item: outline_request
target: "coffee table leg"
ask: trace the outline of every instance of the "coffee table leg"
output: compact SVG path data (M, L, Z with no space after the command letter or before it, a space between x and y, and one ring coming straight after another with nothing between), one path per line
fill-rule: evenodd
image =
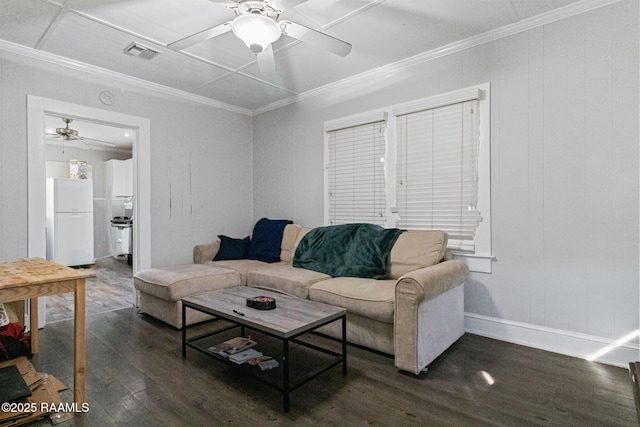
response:
M347 350L346 329L346 313L342 318L342 347L343 363L342 361L343 367L343 376L346 376L347 372Z
M186 307L183 302L182 307L182 357L185 358L186 356L186 327L187 329L186 320Z
M284 339L283 342L283 395L284 393L283 411L288 414L289 411L289 357L289 343L288 339Z

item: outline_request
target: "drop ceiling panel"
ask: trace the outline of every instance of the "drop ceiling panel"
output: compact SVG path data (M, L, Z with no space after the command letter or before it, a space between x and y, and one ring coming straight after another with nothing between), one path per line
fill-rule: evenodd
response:
M0 0L0 39L2 39L33 48L60 10L57 6L48 3L37 1Z
M234 14L227 9L206 0L67 0L67 6L95 18L115 25L131 32L144 35L157 42L166 44L225 21L226 17Z
M390 63L413 56L499 26L511 23L511 15L502 0L487 0L480 2L473 2L457 0L431 0L426 8L424 1L408 0L388 0L374 6L331 28L336 33L352 43L355 50L357 50L381 63Z
M294 20L301 16L305 19L315 24L315 29L318 29L331 23L353 15L359 13L365 13L368 8L376 4L384 2L384 0L326 0L324 1L308 1L296 7L287 13L291 12L296 14L296 16L287 16L288 19Z
M189 91L223 75L225 71L219 68L198 61L149 42L142 42L145 46L163 52L150 60L146 60L123 53L123 49L136 39L126 34L71 13L67 13L43 46L43 50L111 70L182 90Z
M209 97L233 105L238 105L248 109L255 109L263 106L292 96L293 94L287 91L261 83L251 78L238 74L230 74L224 78L211 83L197 91L198 94Z

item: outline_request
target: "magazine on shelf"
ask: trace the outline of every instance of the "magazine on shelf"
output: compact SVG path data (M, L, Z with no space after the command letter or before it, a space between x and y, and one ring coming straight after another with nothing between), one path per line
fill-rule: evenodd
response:
M229 360L235 363L241 364L253 359L257 359L263 355L262 353L250 347L249 349L229 356Z
M237 337L215 345L211 347L207 348L207 350L221 355L225 357L229 357L231 355L242 352L249 349L257 344L257 343L249 338L241 337Z

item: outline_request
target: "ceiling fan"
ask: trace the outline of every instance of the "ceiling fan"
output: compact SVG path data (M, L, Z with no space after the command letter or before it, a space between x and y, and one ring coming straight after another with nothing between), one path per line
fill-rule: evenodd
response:
M288 20L278 20L281 13L308 0L266 0L262 1L248 0L210 0L211 2L222 5L235 12L236 18L231 21L206 29L169 44L166 46L174 50L183 50L193 45L231 31L246 44L249 49L257 55L258 65L262 74L272 74L276 72L272 44L284 34L309 44L326 50L343 57L349 54L351 50L351 44L321 32Z
M61 118L66 124L66 126L61 128L56 128L55 133L47 133L45 134L51 136L54 138L61 138L63 142L66 141L77 141L81 145L83 149L90 149L93 148L84 141L86 141L95 144L102 145L110 147L116 147L116 144L109 142L95 139L91 138L80 137L78 131L69 127L69 123L73 122L73 119L63 117Z

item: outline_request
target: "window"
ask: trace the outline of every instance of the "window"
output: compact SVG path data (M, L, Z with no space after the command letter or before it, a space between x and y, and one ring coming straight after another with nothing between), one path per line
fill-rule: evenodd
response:
M332 225L361 222L372 223L384 226L386 219L386 204L384 162L386 120L377 120L370 123L361 124L333 129L328 131L328 223ZM346 123L335 123L337 127Z
M436 229L448 232L450 249L474 252L476 229L481 220L480 213L477 209L478 193L478 149L479 135L478 100L473 100L397 116L396 203L399 216L398 227L405 229Z
M454 256L464 258L471 271L491 272L490 168L490 101L489 84L484 84L325 123L327 168L325 177L326 199L326 224L337 224L356 222L367 222L406 229L439 229L449 234L449 248L454 251Z

